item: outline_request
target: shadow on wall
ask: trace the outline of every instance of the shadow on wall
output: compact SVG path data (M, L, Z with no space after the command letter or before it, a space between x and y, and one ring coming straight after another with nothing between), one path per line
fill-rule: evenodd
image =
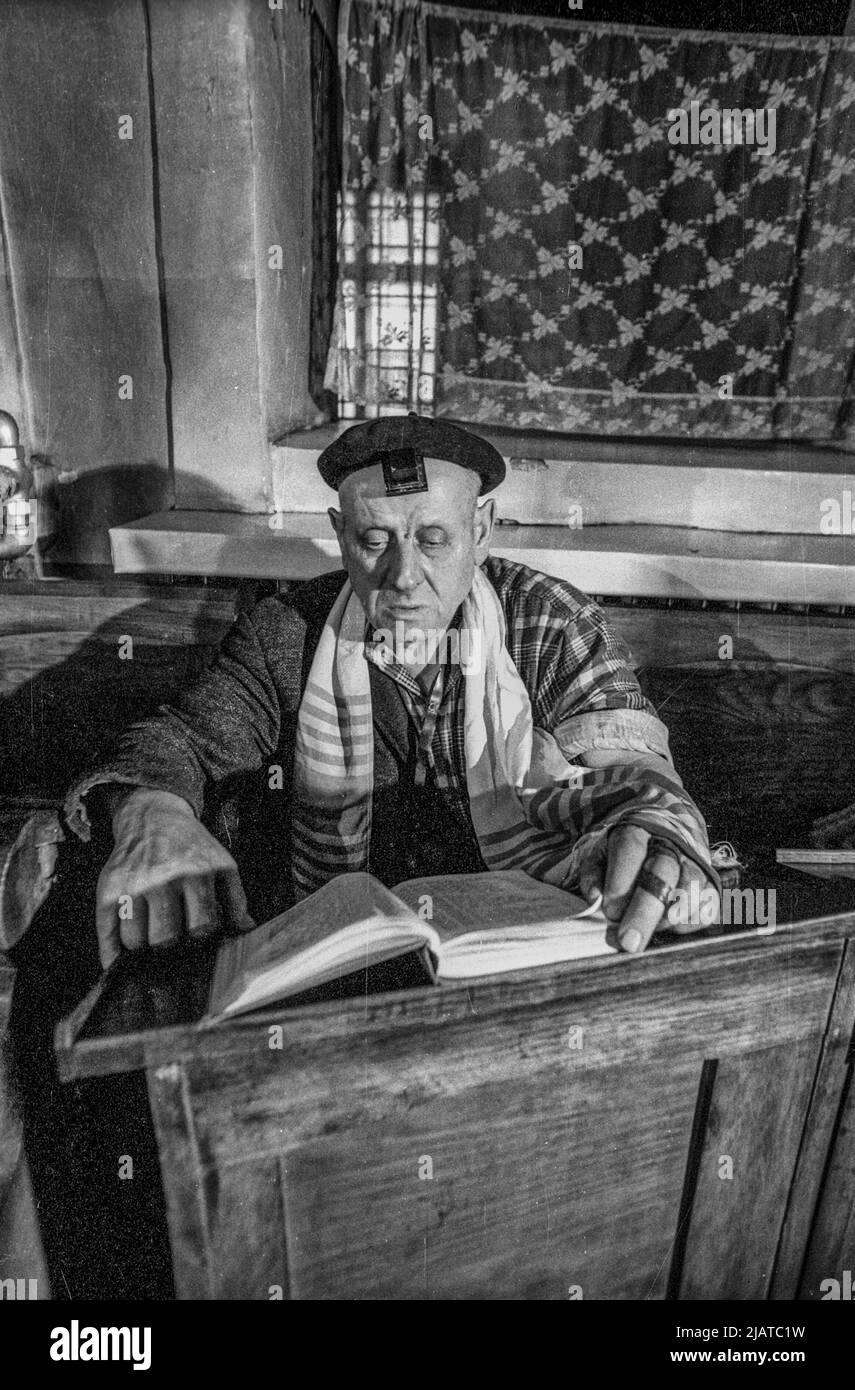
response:
M145 578L128 577L129 605L120 612L121 580L111 580L108 591L116 598L115 615L93 629L90 595L99 596L98 584L81 594L52 593L50 584L40 585L32 600L9 588L5 605L0 581L0 781L4 796L40 795L60 799L70 783L91 764L105 744L126 724L147 714L194 677L210 659L232 616L235 587L239 604L250 603L266 589L261 583L236 581L224 590L211 585L203 597L201 579L191 587L158 585L148 598ZM109 468L88 474L62 488L64 539L67 545L76 517L103 533L118 515L129 521L165 503L163 469L147 465L137 468ZM204 503L212 509L233 510L233 498L211 485ZM133 660L119 659L119 637L134 636ZM62 577L62 565L51 565L51 574Z
M110 562L108 528L133 521L149 513L171 509L174 505L175 486L163 466L153 460L140 464L117 464L67 476L56 486L57 532L46 557L49 566L60 567L71 563L105 564ZM195 473L191 480L195 509L230 512L243 510L237 493L228 492Z

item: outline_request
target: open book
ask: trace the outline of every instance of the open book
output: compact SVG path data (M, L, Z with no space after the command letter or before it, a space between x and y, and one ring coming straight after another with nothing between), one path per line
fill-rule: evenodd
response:
M341 874L299 904L242 937L225 940L219 950L209 998L209 1019L242 1013L421 950L430 967L425 978L441 981L475 978L613 952L618 948L607 937L608 924L598 901L589 906L581 898L514 870L412 879L390 890L368 873Z

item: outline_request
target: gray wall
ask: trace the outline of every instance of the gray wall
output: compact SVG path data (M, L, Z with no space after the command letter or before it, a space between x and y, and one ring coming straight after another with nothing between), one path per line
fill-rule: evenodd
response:
M168 505L265 512L272 498L267 442L321 418L307 390L312 200L309 14L294 0L275 10L257 0L0 0L0 406L18 417L25 448L77 477L60 489L62 532L54 557L92 563L108 559L107 526ZM283 246L283 269L270 269L268 247ZM133 400L119 398L119 376L133 377ZM133 139L119 139L120 116L133 118ZM324 10L334 25L333 0Z

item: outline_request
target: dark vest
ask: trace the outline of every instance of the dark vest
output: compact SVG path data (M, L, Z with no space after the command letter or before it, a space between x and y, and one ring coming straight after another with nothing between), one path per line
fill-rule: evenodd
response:
M485 868L471 821L466 794L437 788L430 773L426 785L415 785L416 733L397 684L373 665L369 664L374 731L374 788L368 870L389 887L406 879L433 874L483 872ZM238 809L238 842L231 847L239 864L253 917L262 922L294 901L290 872L290 802L296 716L324 621L345 579L339 572L308 583L283 599L285 616L293 629L293 665L287 688L280 691L282 722L279 748L261 772L235 789ZM270 769L282 767L282 788L272 787Z

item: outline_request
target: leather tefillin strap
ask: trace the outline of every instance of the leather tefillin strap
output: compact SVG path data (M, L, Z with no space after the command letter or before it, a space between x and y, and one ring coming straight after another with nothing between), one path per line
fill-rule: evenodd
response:
M637 878L637 886L658 900L666 907L670 905L673 893L673 886L655 874L643 867Z
M677 866L679 872L682 866L679 853L671 842L659 837L651 837L645 862L637 880L638 886L658 900L667 908L674 897L674 885L667 882L648 868L648 864L664 856L673 859Z

